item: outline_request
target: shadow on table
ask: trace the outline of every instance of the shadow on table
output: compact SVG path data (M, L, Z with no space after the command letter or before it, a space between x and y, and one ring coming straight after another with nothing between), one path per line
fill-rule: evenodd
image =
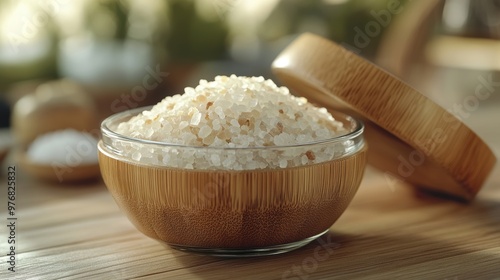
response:
M333 232L329 232L321 238L298 250L282 255L244 259L229 259L213 258L214 261L200 266L190 267L194 260L201 261L200 258L212 258L207 256L189 255L179 256L178 260L194 274L201 279L343 279L365 278L370 279L392 279L405 276L405 279L476 279L481 273L485 273L481 279L489 279L499 275L500 269L497 265L496 273L479 269L481 264L490 263L490 269L495 269L495 264L500 263L500 255L486 252L477 253L448 244L411 236L382 236L372 235L360 236L338 235ZM469 271L470 275L465 275L460 271Z
M179 261L200 279L339 279L365 278L370 279L394 279L403 277L407 279L493 279L500 276L500 256L497 251L500 240L500 201L479 198L468 205L457 203L449 208L454 212L443 217L428 216L428 224L421 228L418 224L407 228L389 228L382 231L356 235L343 234L331 231L304 247L286 254L273 256L242 259L226 259L188 254L177 255ZM210 257L213 261L200 266L192 266L193 261L197 262ZM432 233L419 232L419 230L428 229ZM454 203L442 201L441 203Z

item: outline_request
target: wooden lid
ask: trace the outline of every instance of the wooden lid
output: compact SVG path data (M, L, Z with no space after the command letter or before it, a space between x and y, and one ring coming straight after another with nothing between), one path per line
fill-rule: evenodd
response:
M312 34L304 34L287 47L272 64L273 71L282 82L292 90L313 102L332 110L343 111L365 121L365 136L370 147L368 162L385 172L388 186L399 180L440 193L467 200L474 198L496 162L495 156L486 144L472 131L456 117L402 81L373 64L340 46L328 40Z

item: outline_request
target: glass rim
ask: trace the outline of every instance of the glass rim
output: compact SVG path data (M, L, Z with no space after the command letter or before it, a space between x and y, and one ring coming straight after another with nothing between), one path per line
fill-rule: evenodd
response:
M353 130L345 134L330 138L321 140L291 145L271 146L227 147L201 146L186 145L175 143L170 143L143 139L126 136L118 133L112 130L108 125L115 124L117 120L127 117L133 117L144 111L152 108L153 106L138 107L140 108L131 109L118 113L113 114L102 121L100 127L102 135L111 138L132 143L146 145L153 145L168 148L211 150L264 150L283 149L302 148L342 142L350 140L362 135L364 131L364 126L363 122L349 115L340 112L336 112L333 114L342 116L345 120L355 124Z

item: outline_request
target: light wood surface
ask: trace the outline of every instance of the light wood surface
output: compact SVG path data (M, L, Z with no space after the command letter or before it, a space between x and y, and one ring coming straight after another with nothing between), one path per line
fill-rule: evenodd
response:
M230 279L322 279L446 279L451 280L474 279L500 279L500 168L498 164L475 200L469 204L458 203L418 193L398 182L390 188L383 173L368 169L358 192L348 209L332 227L329 234L301 249L283 255L246 259L228 259L199 256L166 248L137 231L120 210L101 181L81 185L63 186L46 184L31 179L20 168L17 173L18 255L17 273L13 274L6 270L6 180L4 172L12 159L8 159L2 168L0 204L0 279ZM491 106L491 110L478 110L465 121L494 149L496 155L500 154L500 132L497 128L500 114L497 108Z

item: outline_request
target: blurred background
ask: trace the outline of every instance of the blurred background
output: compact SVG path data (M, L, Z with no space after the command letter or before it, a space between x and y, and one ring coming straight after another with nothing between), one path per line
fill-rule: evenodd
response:
M43 118L37 107L50 106L52 101L86 110L96 117L83 128L98 127L99 121L113 113L157 102L167 95L182 93L184 87L196 85L201 78L211 80L218 74L256 75L271 78L270 64L280 51L301 32L311 32L330 38L400 77L467 122L471 113L486 108L498 108L500 101L500 0L428 0L424 1L392 0L182 0L0 0L0 127L21 126L30 120ZM65 112L69 119L81 117L72 113ZM18 102L28 95L32 100ZM60 98L69 91L75 94Z

